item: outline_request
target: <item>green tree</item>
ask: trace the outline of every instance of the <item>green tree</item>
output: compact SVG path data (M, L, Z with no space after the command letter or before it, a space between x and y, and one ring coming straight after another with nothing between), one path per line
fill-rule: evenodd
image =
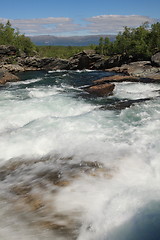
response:
M104 40L104 53L105 55L109 55L110 53L111 47L111 43L109 38L107 36Z
M154 24L153 23L149 29L149 25L147 22L136 28L133 28L125 27L123 32L121 32L116 36L116 40L112 43L113 42L109 42L109 39L105 39L104 44L103 43L102 38L100 38L100 42L98 48L96 49L100 52L99 53L103 51L104 55L124 54L129 57L130 56L131 56L137 60L137 59L142 60L148 60L156 51L160 51L160 23L158 22Z
M102 37L100 37L99 42L99 54L103 55L104 53L104 38Z
M155 52L160 50L160 22L158 22L156 23L151 25L151 30L149 36L149 40L150 48L151 52L155 53Z
M0 23L0 44L8 45L12 45L16 47L19 52L23 52L28 55L34 54L33 53L35 49L35 46L28 37L25 37L25 35L19 33L19 31L14 29L11 25L10 21L6 21L8 22L5 24Z

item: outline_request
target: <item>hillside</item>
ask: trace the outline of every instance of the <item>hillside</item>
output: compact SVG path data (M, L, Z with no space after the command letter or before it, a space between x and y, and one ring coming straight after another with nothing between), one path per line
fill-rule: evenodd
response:
M113 41L115 40L115 35L95 35L79 36L63 37L59 37L48 35L40 35L38 36L30 36L31 41L35 44L40 46L43 45L50 45L61 46L87 46L93 44L98 44L99 42L100 37L109 37L110 40Z

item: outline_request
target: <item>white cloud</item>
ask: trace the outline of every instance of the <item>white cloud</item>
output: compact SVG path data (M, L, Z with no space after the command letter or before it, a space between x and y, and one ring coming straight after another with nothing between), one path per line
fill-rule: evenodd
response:
M132 27L136 27L147 21L151 23L155 22L155 20L149 17L137 15L101 15L99 16L95 16L85 19L85 24L81 25L75 23L73 19L65 17L56 17L58 18L52 17L45 18L25 19L9 19L14 28L18 28L21 33L25 33L27 35L43 35L47 34L54 35L73 35L96 34L109 34L118 33L119 31L123 31L124 26ZM0 18L0 22L5 23L8 19Z
M92 33L102 34L103 33L107 34L114 33L118 33L119 31L123 31L123 29L125 26L132 27L137 27L145 22L153 23L155 20L151 18L145 16L135 15L99 15L101 16L96 16L85 19L90 24L87 24L86 28Z
M18 19L12 20L14 19L9 19L13 27L19 29L19 30L21 33L25 33L26 35L41 34L50 34L55 35L59 33L73 32L78 31L82 28L81 27L79 24L75 24L71 18L59 17L60 18L49 17L47 18L27 19ZM2 19L1 17L0 22L4 23L8 21L8 19Z

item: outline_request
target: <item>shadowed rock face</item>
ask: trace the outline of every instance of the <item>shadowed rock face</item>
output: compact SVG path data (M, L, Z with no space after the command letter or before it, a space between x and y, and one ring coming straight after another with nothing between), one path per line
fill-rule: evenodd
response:
M104 67L102 67L104 63L104 58L101 56L97 54L91 53L87 51L83 51L79 53L70 58L68 62L68 69L72 70L93 69L101 69Z
M109 84L105 83L107 84L94 85L86 88L84 90L89 93L95 96L101 97L106 96L113 94L113 89L114 91L115 85L113 84Z

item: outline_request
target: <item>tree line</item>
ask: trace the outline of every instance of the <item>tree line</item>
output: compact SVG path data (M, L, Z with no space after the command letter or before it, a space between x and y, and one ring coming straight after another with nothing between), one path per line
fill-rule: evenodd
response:
M151 25L150 27L148 23L145 23L137 28L133 28L125 27L123 32L120 32L116 37L115 41L113 42L110 41L109 38L102 38L102 36L99 40L99 44L96 49L96 52L103 55L110 56L118 54L124 54L129 57L130 56L131 56L136 59L145 60L149 60L152 55L158 51L160 51L160 22Z
M30 38L25 36L24 34L20 34L18 30L14 29L11 25L10 21L6 21L8 22L6 24L0 23L0 45L11 45L15 47L19 53L19 54L24 53L27 55L31 55L35 53L34 52L36 48L36 46L31 42Z
M93 46L44 46L38 46L34 45L28 36L27 38L24 34L20 34L18 30L13 28L10 22L9 20L6 24L0 23L0 45L10 45L14 46L17 50L18 55L22 55L23 53L28 56L37 55L41 57L45 57L64 58L69 58L78 53L84 50L89 49L93 49Z
M28 36L27 38L24 34L20 34L18 30L14 29L8 20L6 24L0 23L0 45L11 45L16 47L17 51L20 55L23 53L27 55L31 55L38 54L42 57L68 58L79 52L84 50L89 49L95 50L96 53L104 55L109 56L120 54L124 54L129 57L131 56L137 60L148 60L155 52L160 51L160 22L155 23L150 26L146 23L136 28L125 27L123 32L120 32L116 37L115 41L112 42L108 37L99 39L99 45L92 45L84 47L78 47L70 46L66 47L62 46L35 46L32 42Z

